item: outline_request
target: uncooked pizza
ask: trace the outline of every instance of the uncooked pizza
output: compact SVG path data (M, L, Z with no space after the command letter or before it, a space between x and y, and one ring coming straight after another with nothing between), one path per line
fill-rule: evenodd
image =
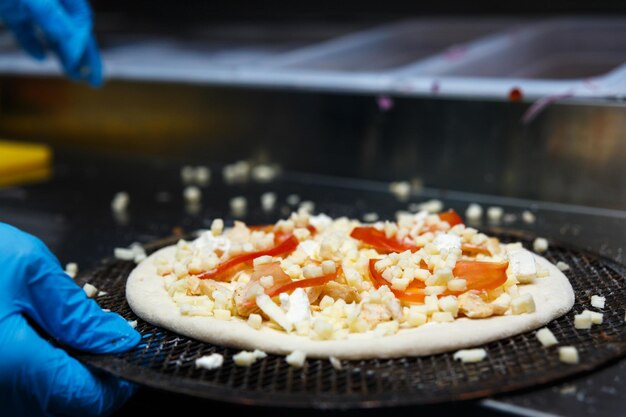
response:
M130 274L126 290L128 302L135 313L148 322L190 337L215 344L279 354L301 351L310 357L333 357L345 359L378 358L427 355L475 346L538 328L569 311L574 304L574 294L567 278L547 260L523 248L520 243L505 244L464 224L456 212L402 214L393 222L362 223L345 217L333 219L323 214L315 215L301 209L273 225L251 226L238 221L229 229L218 219L196 239L160 249L139 264Z

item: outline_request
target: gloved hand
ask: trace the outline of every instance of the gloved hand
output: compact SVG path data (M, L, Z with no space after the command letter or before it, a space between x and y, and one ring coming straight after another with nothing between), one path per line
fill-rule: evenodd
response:
M63 350L50 344L29 325L27 317L41 326L49 335L74 348L97 353L115 353L128 350L138 343L140 336L124 319L115 313L103 312L96 302L86 297L85 293L60 267L59 262L40 240L6 224L0 223L0 413L3 417L24 416L97 416L109 414L131 397L135 387L128 382L108 375L98 375L93 373Z
M38 60L44 60L47 47L56 52L67 75L74 80L86 80L93 86L99 86L102 82L102 67L97 45L92 33L92 25L91 10L87 0L0 0L0 17L6 25L14 34L17 40L28 53Z

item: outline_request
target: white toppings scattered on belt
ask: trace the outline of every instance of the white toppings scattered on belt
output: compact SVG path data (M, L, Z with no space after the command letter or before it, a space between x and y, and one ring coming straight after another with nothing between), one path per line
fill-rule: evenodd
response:
M305 352L297 350L290 353L287 357L286 355L285 361L291 366L295 368L301 368L304 364L306 360L306 356Z
M482 217L483 212L483 208L479 204L473 203L468 206L466 210L465 215L468 221L474 222L479 221Z
M564 346L558 348L559 356L559 360L564 363L571 364L575 364L579 363L579 357L578 352L576 348L572 346Z
M195 368L203 368L209 370L213 370L218 368L222 366L224 359L222 354L216 353L211 354L203 356L195 360Z
M533 250L538 253L542 253L546 252L549 246L547 239L539 237L540 238L536 238L533 242Z
M564 272L570 270L570 266L566 263L561 261L558 261L556 265L556 266L560 271Z
M540 343L545 347L553 346L554 345L558 344L558 341L554 334L547 328L542 328L536 332L536 336Z
M93 285L89 283L85 283L83 287L83 289L88 298L92 298L96 295L98 291L96 287Z
M526 210L522 212L522 218L523 222L527 224L531 224L535 223L536 219L535 215L530 211Z
M487 217L489 221L494 222L500 222L503 216L504 212L502 207L494 206L488 208L487 213Z
M593 295L591 298L591 304L592 306L600 309L604 309L605 305L605 301L606 301L605 297L597 295Z
M485 359L487 355L486 349L481 348L477 348L475 349L465 349L457 351L453 355L453 360L458 360L464 363L470 363L479 362Z
M272 192L267 192L262 194L260 198L261 202L261 206L263 210L267 212L271 212L274 209L277 198L276 194Z
M113 198L111 204L111 208L113 212L118 213L125 212L127 209L130 201L129 194L123 191L119 191L121 192L116 193Z
M78 266L76 263L72 262L71 262L67 264L65 268L65 272L72 278L75 278L77 273L78 273Z

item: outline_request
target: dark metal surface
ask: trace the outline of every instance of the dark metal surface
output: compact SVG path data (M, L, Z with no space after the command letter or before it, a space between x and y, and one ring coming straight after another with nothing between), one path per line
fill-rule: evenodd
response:
M138 330L143 334L142 342L128 353L107 356L79 354L79 359L94 367L148 386L209 399L245 404L279 407L313 407L323 409L367 408L436 403L469 399L540 385L595 368L626 354L626 326L622 306L626 304L626 268L611 261L593 254L553 243L546 256L551 262L564 261L572 267L566 273L576 293L576 303L572 311L547 325L559 341L559 346L573 345L578 349L581 360L576 366L559 362L557 347L543 348L533 331L486 345L487 358L479 363L462 364L454 361L451 353L422 357L344 361L342 370L336 371L326 359L308 359L303 369L295 369L286 364L283 356L270 355L249 367L236 367L231 357L239 350L204 343L152 325L136 317L125 301L125 280L134 266L132 262L109 260L102 266L81 278L108 292L96 300L103 307L119 313L129 320L139 320ZM588 330L575 330L572 316L589 307L592 294L601 294L607 298L603 324ZM212 372L195 368L195 359L216 352L225 356L224 366ZM527 248L532 242L532 237L501 231L495 234L505 241L521 239ZM176 242L175 238L149 246L150 250Z

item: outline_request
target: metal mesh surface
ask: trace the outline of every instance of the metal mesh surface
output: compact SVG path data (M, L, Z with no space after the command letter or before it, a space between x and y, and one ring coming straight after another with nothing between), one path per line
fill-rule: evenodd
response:
M626 352L626 324L624 318L626 302L626 268L600 256L553 243L544 256L552 262L564 261L572 267L566 273L575 291L576 301L572 311L546 325L561 343L557 346L542 348L533 331L484 345L488 358L478 363L462 363L453 360L452 353L420 357L342 361L342 370L335 370L327 360L309 358L302 369L294 369L286 363L283 356L270 355L248 367L236 367L231 358L238 350L204 343L154 326L140 319L132 312L125 299L125 281L135 265L131 262L110 260L94 271L81 278L108 292L96 299L99 304L120 314L129 320L138 320L137 329L143 336L139 345L129 352L116 355L95 355L77 354L80 360L92 366L145 385L204 398L243 404L294 407L334 408L339 409L421 404L475 398L538 385L593 369L621 356ZM607 297L603 323L588 330L576 330L573 324L574 315L585 309L595 310L589 303L594 293ZM216 370L195 369L195 359L212 353L224 354L224 365ZM578 365L562 364L558 358L558 346L574 345L581 359ZM527 248L531 246L532 237L489 230L503 241L521 240ZM174 241L161 241L147 247L149 252Z

